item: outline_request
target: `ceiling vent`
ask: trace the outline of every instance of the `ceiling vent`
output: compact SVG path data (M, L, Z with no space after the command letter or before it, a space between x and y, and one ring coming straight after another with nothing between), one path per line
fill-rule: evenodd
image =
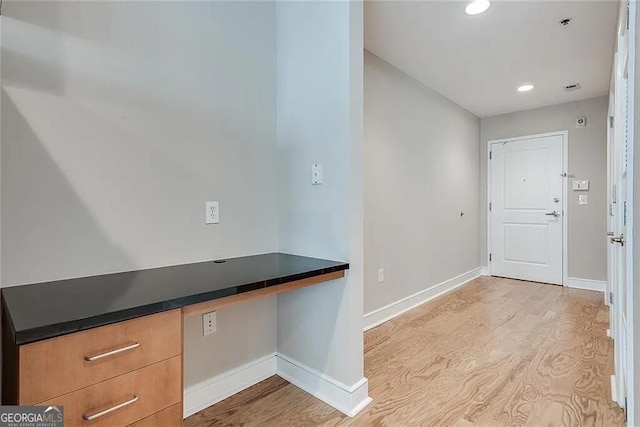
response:
M581 89L581 85L579 83L575 83L573 84L572 84L564 86L564 90L568 92L577 90Z

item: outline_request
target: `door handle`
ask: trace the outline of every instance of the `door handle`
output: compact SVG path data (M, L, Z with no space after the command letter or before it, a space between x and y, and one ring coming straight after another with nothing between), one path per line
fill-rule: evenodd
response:
M556 210L555 210L552 212L547 213L544 215L549 216L559 217L560 216L560 212Z
M622 246L624 246L625 241L624 234L622 234L618 237L611 237L610 240L612 244L619 244Z

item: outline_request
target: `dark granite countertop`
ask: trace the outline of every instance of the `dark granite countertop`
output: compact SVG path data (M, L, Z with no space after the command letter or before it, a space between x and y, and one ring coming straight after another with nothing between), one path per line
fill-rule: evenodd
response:
M3 310L7 311L16 344L20 345L176 308L307 278L349 269L348 263L311 258L279 253L267 254L228 259L223 262L213 261L95 276L4 288L2 292Z

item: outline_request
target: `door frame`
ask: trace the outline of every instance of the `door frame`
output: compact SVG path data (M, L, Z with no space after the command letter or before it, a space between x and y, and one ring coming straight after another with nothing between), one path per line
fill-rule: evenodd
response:
M610 306L610 322L614 344L614 375L612 375L612 397L615 402L626 410L629 426L637 425L640 417L640 405L637 398L640 393L640 364L636 356L640 351L640 317L636 315L640 304L640 295L634 285L634 278L638 277L638 261L634 255L639 245L638 209L639 199L636 194L640 181L638 172L639 146L636 105L639 96L635 92L636 82L637 2L621 0L616 35L616 43L610 92L614 101L610 108L609 115L613 114L615 118L614 138L607 143L613 145L619 144L618 138L623 134L617 131L617 126L623 125L627 127L626 140L627 159L626 176L626 195L616 188L619 199L627 201L626 224L614 231L625 233L625 269L610 275L616 284L610 283L609 289L613 292L614 304ZM621 72L627 75L626 86L619 93L618 79L621 66L626 65ZM628 37L625 51L620 49L620 39L626 33ZM618 263L609 261L607 267L610 272L615 272ZM616 340L623 340L626 345L625 352L619 355L621 349ZM623 290L627 298L623 308L619 295ZM622 330L622 311L626 317L626 331ZM624 174L616 166L615 162L612 167L620 174L615 178L620 179ZM618 207L618 215L624 215L624 208ZM626 52L626 63L619 57ZM622 373L622 368L617 364L623 364L627 371ZM625 101L627 105L627 111L623 113ZM613 189L610 182L609 193ZM624 287L619 283L624 279ZM607 172L610 178L613 172Z
M640 371L640 363L637 359L640 345L639 331L640 333L639 317L637 313L640 303L638 290L634 284L637 277L638 258L637 256L639 224L637 220L638 214L638 183L640 174L638 174L638 145L637 134L638 128L636 107L637 95L636 91L637 41L637 4L634 0L628 4L628 30L629 34L628 53L628 93L628 127L629 139L628 150L629 162L627 167L628 191L627 198L629 207L626 234L629 238L630 243L627 249L627 303L629 318L628 317L627 359L628 382L627 393L628 399L626 407L628 418L628 425L637 425L640 420L640 405L637 398L640 393L640 379L638 375Z
M489 140L487 144L486 160L487 164L487 203L486 207L487 217L487 267L489 276L492 276L492 264L489 260L489 256L492 252L491 241L492 230L491 223L491 217L492 213L489 208L489 205L492 200L491 175L491 169L492 165L490 157L491 148L493 144L511 142L539 138L554 136L563 136L563 141L562 154L563 152L562 167L565 175L563 180L562 193L562 225L563 229L562 244L562 286L567 286L568 272L568 214L567 216L568 178L573 177L568 171L568 140L569 134L568 130L558 131Z
M613 230L614 220L613 210L614 199L617 204L617 193L614 198L613 187L614 183L612 178L615 158L613 151L615 132L611 120L615 120L615 82L617 58L617 52L615 52L611 73L609 95L609 104L607 112L607 212L607 283L605 289L605 305L610 306L609 315L609 333L613 338L614 330L614 314L611 303L610 296L613 292L614 272L612 267L614 258L615 257L612 246L609 242L609 232Z

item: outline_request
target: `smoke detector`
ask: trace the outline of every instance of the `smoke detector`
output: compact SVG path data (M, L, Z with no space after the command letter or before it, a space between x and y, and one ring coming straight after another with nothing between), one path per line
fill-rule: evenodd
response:
M564 86L564 90L568 92L577 90L581 89L581 87L580 83L574 83L572 84L571 84Z
M566 18L559 21L559 24L564 27L568 26L572 21L572 18Z

